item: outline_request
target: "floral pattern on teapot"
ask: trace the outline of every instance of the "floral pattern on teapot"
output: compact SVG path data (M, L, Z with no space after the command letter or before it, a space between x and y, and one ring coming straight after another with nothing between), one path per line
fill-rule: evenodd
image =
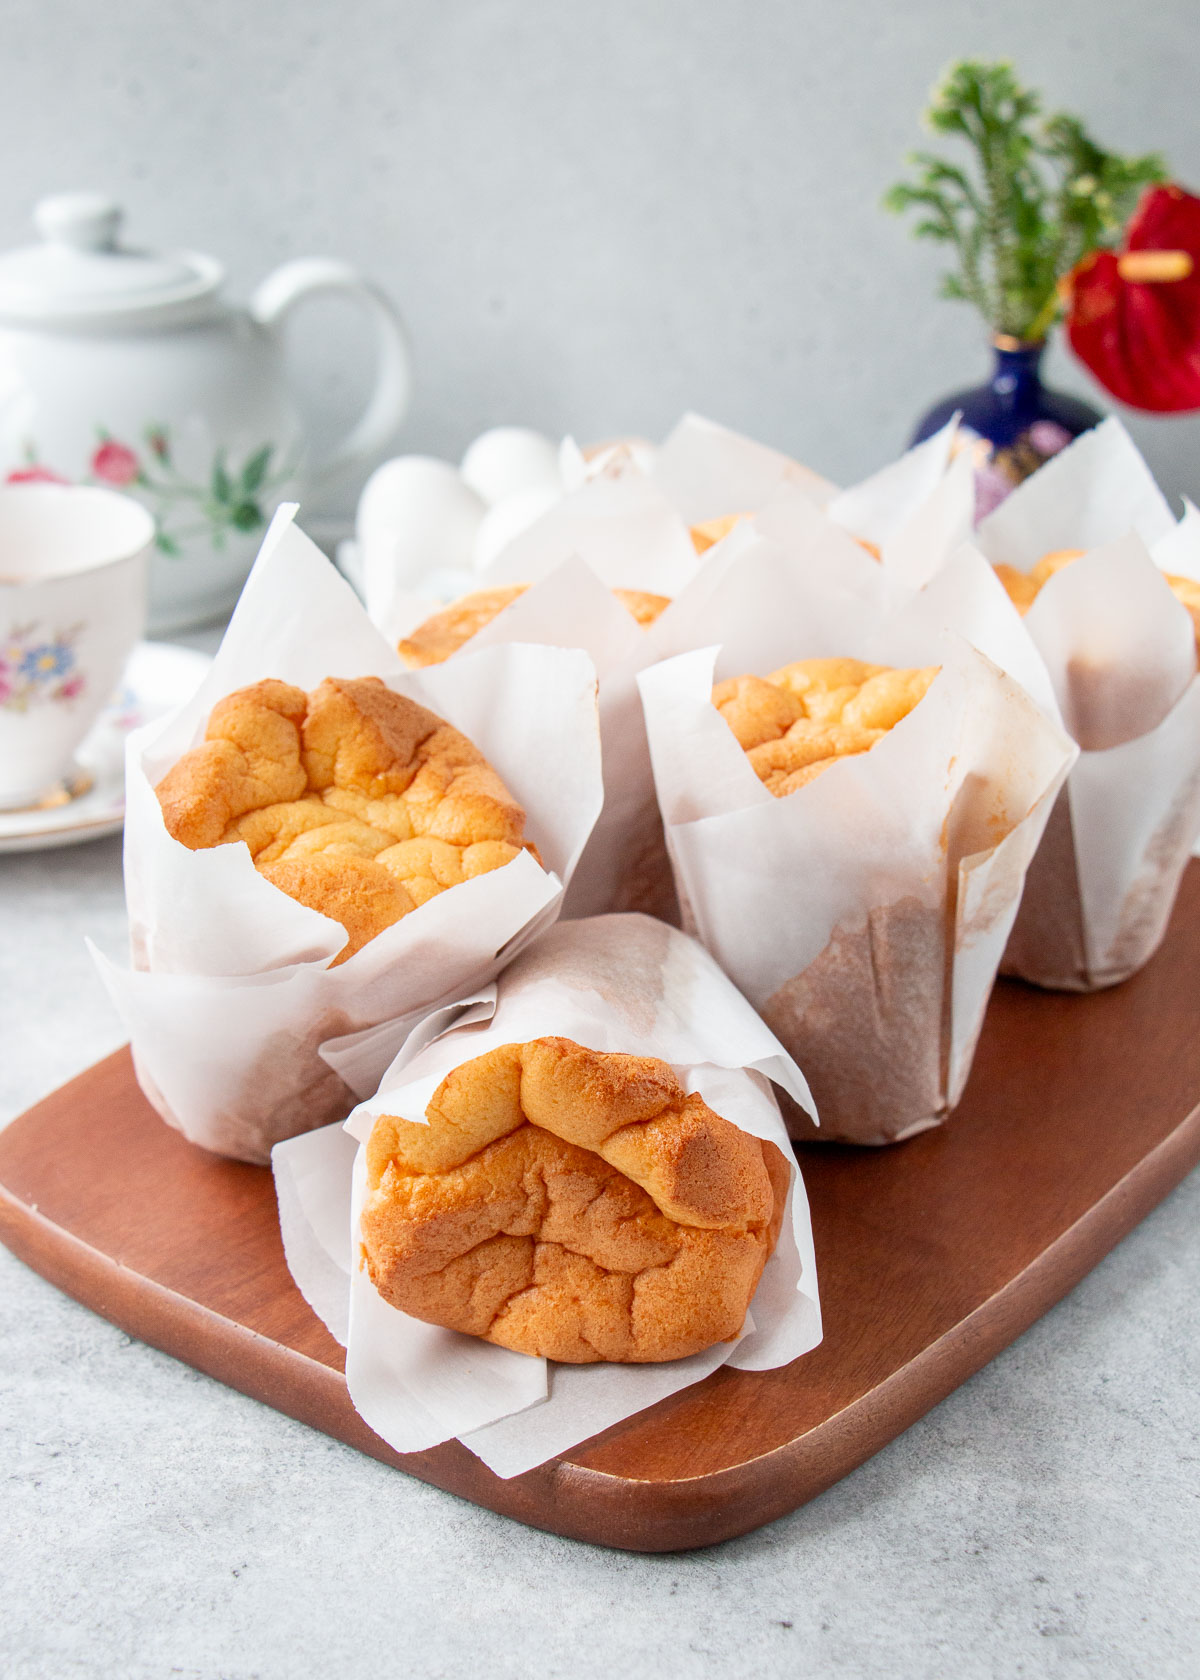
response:
M78 670L74 642L86 627L82 622L52 633L41 631L40 623L13 626L0 645L0 709L25 713L34 703L71 701L83 694L87 678Z
M188 539L206 536L214 549L221 549L229 532L245 535L265 529L274 503L270 493L287 483L295 471L295 462L278 462L276 446L267 442L253 451L237 466L229 465L227 450L217 449L207 482L198 482L183 475L174 462L169 427L154 424L146 428L142 453L98 427L98 441L90 459L88 473L79 482L125 490L138 494L154 516L156 524L155 546L164 556L179 558ZM36 446L26 441L24 465L7 473L7 483L73 482L41 461Z

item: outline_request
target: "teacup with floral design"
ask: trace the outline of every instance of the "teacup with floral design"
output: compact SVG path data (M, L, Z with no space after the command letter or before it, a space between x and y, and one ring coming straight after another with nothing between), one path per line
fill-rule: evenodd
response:
M154 536L153 516L131 498L100 488L33 483L0 486L0 810L34 808L63 800L79 784L72 757L113 692L145 622L147 559Z

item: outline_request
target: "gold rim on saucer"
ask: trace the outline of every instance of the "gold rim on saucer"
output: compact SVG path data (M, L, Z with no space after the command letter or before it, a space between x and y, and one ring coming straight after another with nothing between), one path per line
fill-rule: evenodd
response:
M29 804L17 807L10 807L0 810L2 816L14 816L25 813L47 811L62 808L91 791L94 785L94 778L89 772L75 765L68 773L38 798Z

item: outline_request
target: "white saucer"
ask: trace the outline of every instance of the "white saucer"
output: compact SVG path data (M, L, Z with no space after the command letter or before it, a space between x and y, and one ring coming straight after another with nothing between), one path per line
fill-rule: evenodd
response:
M142 642L133 650L121 686L76 753L76 763L92 777L90 789L62 806L43 810L0 813L0 853L66 846L121 831L124 812L124 752L126 735L132 730L180 705L194 693L213 661L206 655L171 643Z

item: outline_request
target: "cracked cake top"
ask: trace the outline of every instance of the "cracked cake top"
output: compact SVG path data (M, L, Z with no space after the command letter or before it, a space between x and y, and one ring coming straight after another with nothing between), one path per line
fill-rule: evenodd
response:
M445 661L529 588L526 583L484 589L470 593L425 620L397 645L400 655L410 667L419 668ZM613 589L612 593L642 628L652 623L670 603L668 597L637 590Z
M562 1037L500 1047L459 1066L444 1079L427 1106L427 1124L379 1116L366 1146L367 1190L361 1221L362 1255L373 1284L391 1304L412 1316L525 1352L572 1363L677 1359L739 1334L763 1266L776 1243L786 1199L789 1172L780 1152L713 1112L698 1094L688 1095L669 1065L655 1058L592 1051Z
M712 700L739 742L760 779L774 795L781 798L810 782L840 758L866 752L915 707L927 691L939 668L896 669L849 658L817 658L792 663L763 678L748 674L719 683L713 689Z
M169 833L192 850L244 841L260 874L290 896L342 923L349 941L335 960L342 963L378 933L445 889L510 862L524 846L525 813L472 742L434 713L372 678L326 679L311 693L271 678L229 694L212 709L203 743L185 754L155 788Z

